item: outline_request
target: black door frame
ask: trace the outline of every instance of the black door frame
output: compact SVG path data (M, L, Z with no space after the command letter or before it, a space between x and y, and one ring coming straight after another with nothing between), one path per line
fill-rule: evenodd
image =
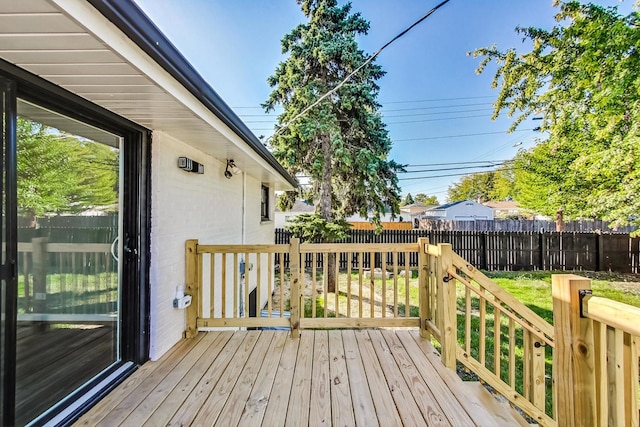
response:
M74 402L74 397L85 396L91 390L95 393L67 415L62 424L72 422L125 378L139 365L148 360L150 323L149 302L150 231L151 131L41 78L0 59L0 89L8 90L5 135L5 162L0 161L0 172L4 177L6 200L5 212L6 236L0 236L7 241L7 261L0 270L0 274L7 281L6 304L7 309L4 334L5 342L0 344L0 351L4 352L3 389L0 393L3 425L13 425L15 400L11 387L15 387L16 354L15 350L17 311L17 177L16 144L17 98L23 99L120 136L124 139L124 172L122 217L123 221L123 239L126 243L128 250L124 252L121 269L121 363L104 372L91 382L75 392L67 404L37 421L44 422L53 418ZM125 363L132 366L97 393L94 388L106 377L121 369Z

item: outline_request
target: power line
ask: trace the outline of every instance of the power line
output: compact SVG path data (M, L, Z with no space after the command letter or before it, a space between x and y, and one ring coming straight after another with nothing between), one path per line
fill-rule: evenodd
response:
M475 161L453 162L434 163L426 164L409 164L404 166L407 167L421 167L438 166L449 165L472 164L492 162L498 163L502 163L511 161L513 160L486 160L484 161Z
M472 112L489 111L493 111L493 109L485 109L476 109L453 111L443 111L427 113L408 114L392 115L390 116L384 115L384 119L395 118L415 117L426 116L431 116L449 114L454 114ZM245 123L274 123L278 120L275 116L267 120L244 120ZM260 117L265 118L265 115L250 115L253 117ZM472 117L480 117L478 116L462 116L459 118ZM450 119L454 119L457 117L453 117ZM250 117L250 116L242 116L245 117ZM480 116L486 116L485 114Z
M437 106L423 107L402 108L398 109L381 109L380 112L382 113L404 111L414 111L429 110L447 108L453 108L474 106L478 106L493 105L490 101L489 103L481 103L459 104L454 104ZM254 114L238 114L238 116L243 117L262 117L270 115L279 114L281 113L272 112L274 113ZM237 108L253 108L258 109L263 107L234 107Z
M499 170L493 170L491 171L471 173L464 173L448 174L431 176L417 177L402 178L398 178L399 181L416 180L426 179L441 178L446 177L461 176L475 174L484 174L493 172L497 172ZM511 167L513 168L503 169L506 171L510 171L518 169L522 169L521 168L517 168Z
M456 138L478 136L496 134L504 134L509 132L506 130L504 131L488 132L468 134L448 135L443 136L427 137L419 138L397 139L392 140L395 142L413 141L443 139ZM511 132L517 132L530 131L535 129L517 129Z
M404 101L386 101L381 103L387 104L410 103L430 102L445 101L456 100L467 99L471 99L492 98L496 95L487 95L486 96L482 96L460 97L449 98L429 99L418 100Z
M413 171L397 172L400 173L415 173L434 172L441 171L462 170L469 169L490 168L495 167L501 165L491 164L486 164L488 165L465 166L445 168L427 169L417 170Z
M427 122L441 121L458 120L471 118L486 117L491 117L486 114L481 114L479 115L474 115L454 117L444 118L427 119L417 120L404 121L394 122L384 122L388 125L399 124L422 123Z

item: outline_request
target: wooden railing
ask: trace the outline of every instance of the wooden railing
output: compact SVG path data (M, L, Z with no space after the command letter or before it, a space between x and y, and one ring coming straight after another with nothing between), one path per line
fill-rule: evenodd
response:
M554 321L557 344L553 362L557 384L557 419L559 425L628 426L639 426L638 402L639 396L639 364L640 308L592 295L590 280L574 275L559 275L553 277Z
M575 276L553 275L553 326L451 250L450 244L429 245L428 239L419 239L418 244L301 244L294 238L290 245L199 245L195 239L187 242L187 291L195 300L187 312L187 336L196 336L198 329L210 327L288 327L295 338L301 328L374 327L418 327L422 337L431 338L440 345L442 363L453 370L459 363L541 425L638 425L638 335L640 331L640 309L593 296L579 302L576 290L588 288L589 280ZM256 302L256 312L249 313L250 295ZM410 267L410 261L418 257L418 269ZM329 292L330 283L335 282L335 292ZM586 318L580 318L580 306Z
M300 328L391 327L419 327L418 281L416 269L409 266L410 256L418 251L418 244L306 244L300 245L298 239L293 239L291 245L201 245L193 240L187 242L187 290L192 295L198 295L188 312L188 323L194 326L186 332L189 337L199 329L211 327L291 327L294 337ZM257 309L252 313L248 308L255 302Z
M30 242L18 242L18 320L63 321L103 320L108 321L116 320L115 314L104 314L117 312L118 283L117 264L111 253L111 244L91 243L49 243L46 238L35 238Z
M420 246L425 248L422 274L426 277L428 298L425 311L427 330L440 343L442 361L449 368L456 369L456 361L462 365L542 425L555 425L552 411L551 396L552 392L550 370L546 365L546 358L550 357L554 344L554 330L550 324L451 250L451 246L446 244L429 245L426 239L420 241Z

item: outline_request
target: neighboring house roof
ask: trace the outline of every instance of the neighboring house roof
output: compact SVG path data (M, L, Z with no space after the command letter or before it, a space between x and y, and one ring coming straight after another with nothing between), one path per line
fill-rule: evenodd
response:
M101 107L148 129L161 131L202 151L224 162L230 158L246 173L281 190L290 190L297 186L297 182L277 161L240 119L132 0L107 1L103 0L70 0L62 2L52 2L45 0L31 0L27 2L4 2L0 7L3 17L0 27L0 67L23 79L21 84L28 87L30 74L45 76L47 80ZM29 73L16 73L10 64L14 64Z
M520 208L519 204L515 201L510 200L512 201L490 201L483 203L486 206L490 207L494 209L518 209Z
M446 204L441 205L428 209L428 211L445 210L459 204L467 202L468 201L456 201L458 202L453 202Z
M291 209L290 209L286 211L281 211L276 206L276 212L291 213L311 213L315 212L315 206L311 204L306 203L305 201L299 200L294 203L294 204Z

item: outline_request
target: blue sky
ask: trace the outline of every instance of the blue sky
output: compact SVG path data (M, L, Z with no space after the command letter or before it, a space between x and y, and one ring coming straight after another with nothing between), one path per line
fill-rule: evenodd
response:
M490 120L491 106L498 92L490 87L495 67L489 67L482 76L474 73L479 61L466 54L474 49L495 44L500 48L527 48L514 30L516 26L553 27L555 10L551 0L452 0L420 25L384 50L376 60L388 74L379 81L381 110L394 145L390 156L399 163L411 165L408 171L427 170L432 172L400 174L402 193L436 195L441 203L445 202L447 188L461 176L435 177L490 169L452 169L463 166L450 163L507 160L519 150L533 146L537 137L536 122L525 121L515 133L506 134L512 119L502 117L495 121ZM259 105L266 100L270 90L266 81L282 58L280 38L305 19L295 0L135 0L198 71L259 137L272 134L274 115L266 116ZM368 35L359 38L361 49L371 54L435 6L439 1L397 0L354 0L351 6L372 24ZM624 14L630 11L632 2L598 1L599 5L618 5Z

